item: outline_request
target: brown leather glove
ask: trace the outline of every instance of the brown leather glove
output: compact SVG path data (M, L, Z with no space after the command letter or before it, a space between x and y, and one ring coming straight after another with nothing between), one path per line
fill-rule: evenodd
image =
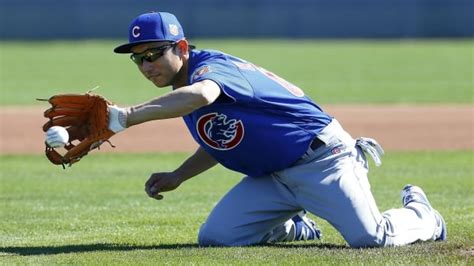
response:
M65 127L69 134L69 141L65 146L66 152L63 156L56 150L45 143L46 146L45 153L48 159L54 164L59 164L65 166L67 163L69 166L78 161L90 151L98 147L104 142L109 140L115 133L109 129L109 114L108 105L113 105L108 100L99 95L89 93L84 94L63 94L53 96L47 100L52 106L44 112L44 116L50 120L43 125L43 131L47 131L51 126L60 126Z

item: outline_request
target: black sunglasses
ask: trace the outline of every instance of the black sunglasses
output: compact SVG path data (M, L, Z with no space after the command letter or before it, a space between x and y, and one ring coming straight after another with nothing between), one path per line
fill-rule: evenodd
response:
M170 43L172 44L167 44L157 48L152 48L145 51L141 53L136 54L136 53L131 54L130 59L138 65L142 65L143 64L143 60L145 60L148 62L153 62L155 61L162 56L167 49L171 47L174 47L176 43Z

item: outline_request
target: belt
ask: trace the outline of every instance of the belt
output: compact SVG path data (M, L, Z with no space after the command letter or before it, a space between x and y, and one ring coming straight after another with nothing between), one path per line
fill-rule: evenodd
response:
M325 146L325 143L318 138L316 136L316 139L315 137L310 145L310 148L313 150L315 150L320 147Z
M310 148L313 152L314 151L319 148L325 146L325 143L318 138L316 138L318 137L314 138L310 145L309 150ZM307 150L298 161L297 161L292 165L297 165L302 163L306 161L310 155Z

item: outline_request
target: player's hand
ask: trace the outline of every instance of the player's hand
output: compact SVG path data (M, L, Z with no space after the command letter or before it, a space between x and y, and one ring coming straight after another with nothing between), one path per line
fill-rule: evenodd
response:
M159 200L163 199L163 197L160 193L173 190L177 188L182 182L178 175L172 172L161 172L157 173L153 173L145 184L145 191L149 197Z

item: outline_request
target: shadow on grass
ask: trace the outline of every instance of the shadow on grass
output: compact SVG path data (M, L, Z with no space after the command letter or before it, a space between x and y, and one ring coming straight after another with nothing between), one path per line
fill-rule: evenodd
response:
M16 254L24 256L35 255L50 255L68 253L82 253L86 252L107 251L122 251L145 250L150 250L157 249L155 250L166 249L172 249L195 248L200 247L196 244L178 244L146 245L136 245L116 244L98 243L96 244L83 244L75 245L53 246L24 247L8 247L0 248L0 253L9 253Z
M94 244L83 244L75 245L53 246L23 247L4 247L0 248L0 253L25 256L38 255L49 255L73 253L80 253L102 251L123 251L146 250L170 250L183 249L206 248L194 243L174 244L148 245L137 245L117 244L98 243ZM299 245L284 244L260 245L260 246L278 248L307 248L330 249L344 249L349 247L343 245L339 245L315 243L316 244L297 244ZM254 247L259 247L257 246L251 246Z
M296 242L293 242L289 243L280 243L270 244L264 245L268 247L281 248L307 248L328 249L335 249L333 250L340 249L351 249L349 246L345 245L341 245L326 243L311 243L305 242L301 244L301 243Z

